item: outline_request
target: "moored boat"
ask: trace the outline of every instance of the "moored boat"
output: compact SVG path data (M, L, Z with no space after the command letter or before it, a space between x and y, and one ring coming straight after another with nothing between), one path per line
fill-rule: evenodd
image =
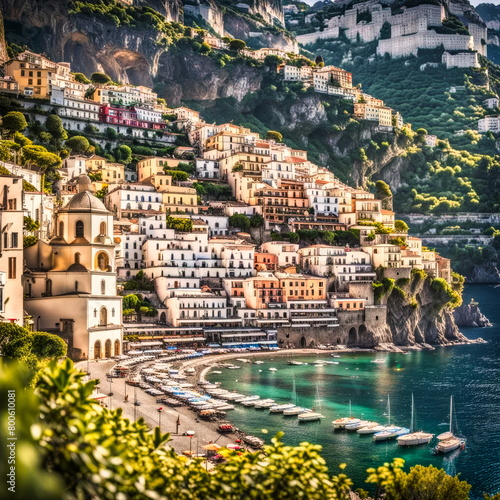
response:
M414 397L412 393L412 408L411 412L410 433L401 436L397 438L397 441L400 446L414 446L429 443L435 435L421 431L414 431L415 417L415 412Z
M305 408L299 406L295 406L295 407L289 409L285 409L282 413L286 416L292 416L297 415L308 412L311 412L311 409Z
M378 432L373 435L373 441L382 441L390 439L407 434L411 431L407 428L395 426L386 426L385 430Z
M297 405L291 404L284 404L280 405L275 405L270 407L269 410L270 413L278 413L282 412L286 409L290 409L296 406Z
M437 436L438 443L434 451L437 453L448 453L459 448L464 448L466 442L464 438L458 437L454 435L452 431L453 418L453 395L450 398L450 418L449 431L443 433Z
M320 420L325 417L321 413L310 411L308 412L302 413L298 415L298 420L301 421L315 421Z
M375 433L383 431L385 428L385 426L380 425L374 422L372 422L372 423L366 426L357 429L357 433L362 435L371 434L375 434Z

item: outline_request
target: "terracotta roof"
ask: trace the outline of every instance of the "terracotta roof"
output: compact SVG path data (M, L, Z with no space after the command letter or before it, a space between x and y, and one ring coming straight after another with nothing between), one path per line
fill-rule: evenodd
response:
M393 215L396 213L393 211L382 209L381 212L382 214Z
M303 163L307 161L307 160L298 157L288 156L289 157L285 157L285 161L291 163Z

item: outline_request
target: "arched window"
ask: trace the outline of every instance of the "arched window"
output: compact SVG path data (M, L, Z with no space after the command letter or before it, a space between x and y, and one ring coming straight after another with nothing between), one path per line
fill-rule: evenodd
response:
M105 252L99 252L96 257L97 261L97 266L100 270L104 271L108 271L109 267L109 257L107 253Z
M105 280L101 280L101 294L105 295L104 294L106 293L106 284Z
M100 228L99 233L101 235L106 235L106 224L105 222L101 222L100 224Z
M129 253L127 252L125 252L125 259L128 259L129 257Z
M78 253L75 253L74 259L74 263L76 264L80 264L80 260L81 254L77 252Z
M75 236L76 238L80 237L84 237L84 222L80 220L77 220L75 224Z
M138 258L138 254L136 253L134 253L134 259L137 259Z
M59 237L64 237L64 222L60 221L62 222L59 222Z
M107 310L105 307L101 307L100 311L99 322L99 326L106 326L108 322L107 314Z
M110 339L107 339L105 343L105 357L108 358L112 356L111 347L112 349L112 344Z
M100 359L102 355L101 348L101 342L98 340L97 340L94 345L94 359Z
M79 282L77 281L75 281L75 292L78 292Z
M115 356L119 356L120 354L120 342L119 340L115 340L114 347L114 354Z
M52 281L51 279L47 279L45 282L45 296L52 296Z
M116 316L115 315L115 308L112 308L112 317Z

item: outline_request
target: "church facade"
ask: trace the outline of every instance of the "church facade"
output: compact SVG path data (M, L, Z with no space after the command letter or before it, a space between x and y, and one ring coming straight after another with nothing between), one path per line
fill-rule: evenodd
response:
M93 359L115 356L122 353L122 297L117 295L116 280L115 245L113 241L113 216L99 199L92 194L90 180L87 175L81 175L77 180L78 191L63 208L58 211L55 223L56 233L49 242L41 241L26 250L26 271L24 277L25 310L33 317L34 329L59 334L68 344L69 354L74 360Z

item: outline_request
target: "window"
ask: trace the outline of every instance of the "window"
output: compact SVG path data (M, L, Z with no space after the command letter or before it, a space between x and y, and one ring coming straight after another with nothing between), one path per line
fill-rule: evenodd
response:
M8 248L8 233L4 233L3 238L3 248Z
M99 326L106 326L107 324L107 309L104 307L103 306L100 310L99 322Z
M61 239L64 235L64 222L60 221L62 222L59 222L59 237L61 237Z
M9 257L8 262L8 279L16 279L16 257Z
M84 237L84 222L80 220L75 222L75 236L76 238L80 237Z
M52 281L51 279L47 279L45 282L45 296L52 296Z
M76 264L80 264L80 259L81 255L80 253L76 253L74 259L74 263Z
M106 252L99 252L97 256L97 266L100 270L104 271L108 271L109 267L109 258Z
M101 235L106 235L106 224L105 222L101 222L100 224L100 228L99 233Z
M106 284L105 280L101 280L101 293L103 296L106 292Z
M76 292L80 291L78 290L79 286L79 282L77 281L76 280L74 284L75 286L75 292Z

